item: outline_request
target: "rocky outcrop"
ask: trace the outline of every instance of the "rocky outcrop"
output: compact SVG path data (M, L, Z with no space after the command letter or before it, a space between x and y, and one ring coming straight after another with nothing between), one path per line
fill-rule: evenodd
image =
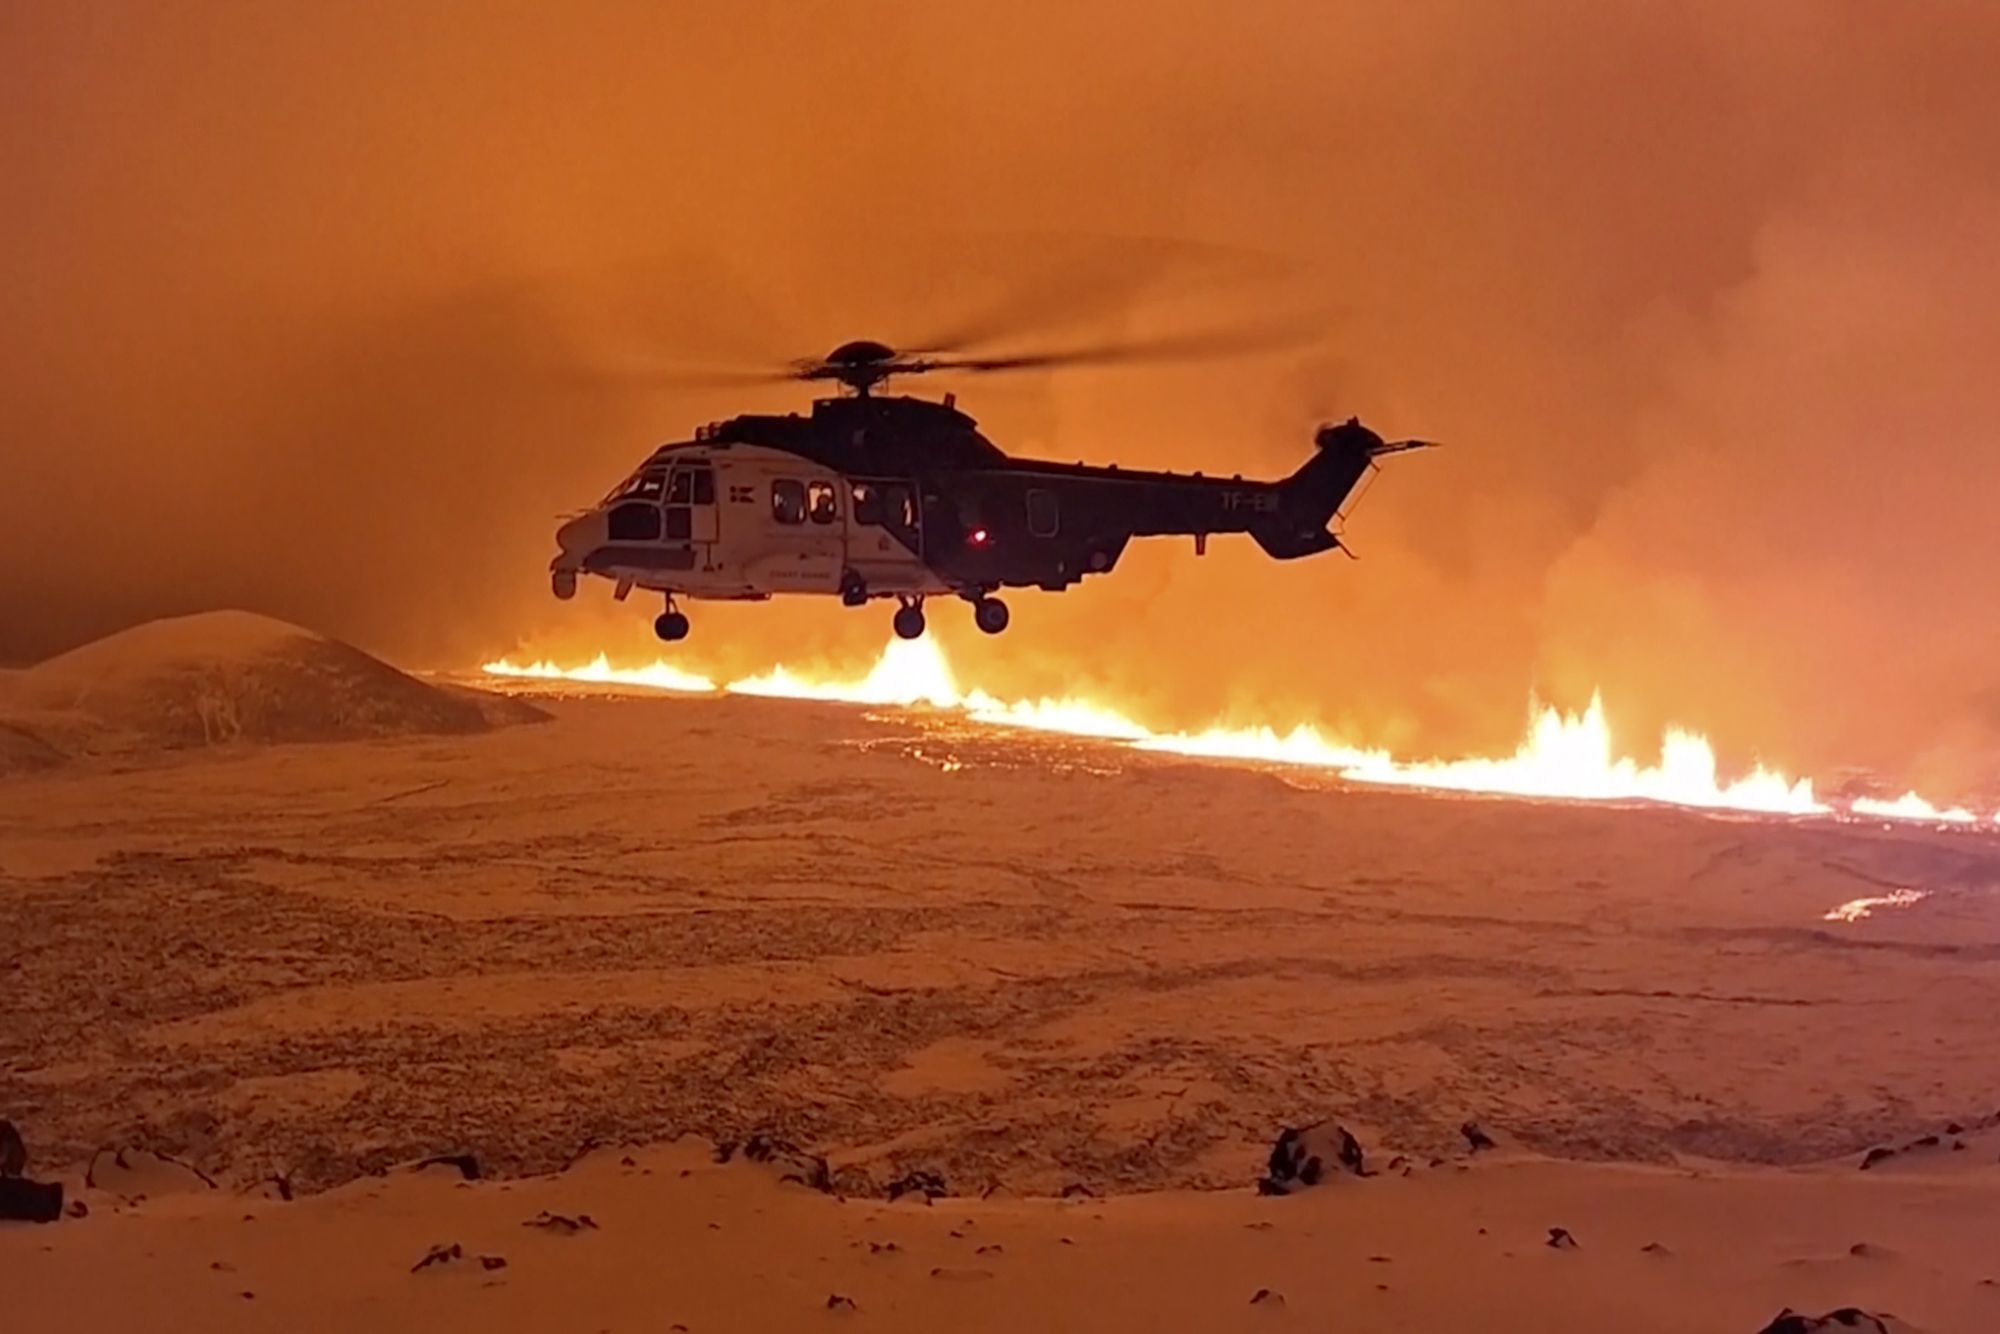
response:
M786 1141L761 1133L751 1135L740 1144L726 1143L717 1146L716 1161L726 1163L736 1156L766 1168L780 1181L799 1184L823 1193L830 1193L832 1188L828 1165L823 1157L809 1153Z
M63 1216L64 1188L60 1182L44 1183L31 1180L25 1177L28 1158L24 1140L12 1122L0 1120L0 1219L33 1222L52 1222Z
M1897 1327L1891 1323L1889 1317L1869 1313L1852 1307L1838 1309L1815 1318L1787 1308L1762 1329L1758 1334L1896 1334Z
M1355 1136L1345 1128L1327 1120L1304 1127L1283 1129L1269 1156L1266 1175L1257 1183L1260 1195L1284 1195L1320 1184L1341 1173L1358 1177L1368 1175L1364 1151Z

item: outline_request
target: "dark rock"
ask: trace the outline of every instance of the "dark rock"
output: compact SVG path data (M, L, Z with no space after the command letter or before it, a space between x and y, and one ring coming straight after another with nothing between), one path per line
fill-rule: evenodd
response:
M825 1309L832 1311L857 1311L858 1307L854 1300L844 1295L835 1293L828 1296L825 1303Z
M1259 1288L1248 1301L1250 1305L1279 1310L1284 1309L1286 1302L1282 1294L1267 1288Z
M1940 1137L1935 1134L1928 1134L1913 1141L1906 1147L1911 1149L1937 1147L1940 1142Z
M68 1217L74 1219L82 1219L89 1216L89 1208L86 1202L80 1199L76 1199L69 1202L65 1212Z
M949 1194L948 1189L942 1174L926 1169L916 1169L891 1182L886 1191L887 1200L894 1201L906 1195L920 1195L927 1201Z
M1961 1123L1954 1121L1947 1124L1945 1128L1945 1133L1953 1135L1959 1135L1964 1133L1964 1128Z
M1266 1176L1258 1182L1259 1194L1284 1195L1300 1189L1317 1185L1333 1173L1342 1172L1357 1176L1367 1175L1363 1150L1354 1136L1344 1128L1329 1121L1324 1121L1302 1128L1287 1128L1282 1131L1269 1156Z
M589 1214L580 1214L574 1217L550 1213L545 1210L532 1219L524 1221L523 1226L534 1227L564 1235L573 1235L584 1230L598 1230L598 1225Z
M1086 1185L1079 1182L1071 1182L1063 1187L1060 1193L1061 1198L1096 1198L1096 1192Z
M1881 1146L1877 1146L1868 1150L1860 1163L1860 1170L1868 1170L1883 1161L1895 1156L1896 1150L1892 1148Z
M428 1268L455 1263L464 1257L461 1245L457 1243L433 1245L419 1261L411 1267L410 1273L415 1273Z
M483 1174L481 1166L474 1154L466 1153L435 1155L414 1163L412 1169L418 1171L432 1167L443 1167L456 1169L466 1181L480 1180Z
M762 1164L772 1169L781 1182L793 1182L824 1193L830 1192L831 1182L825 1158L808 1153L785 1141L761 1134L755 1134L745 1140L739 1151L746 1161Z
M866 1197L876 1194L875 1183L870 1173L860 1165L848 1164L832 1171L829 1178L829 1187L832 1193L844 1197Z
M1674 1254L1668 1247L1661 1243L1656 1241L1648 1243L1641 1248L1642 1253L1659 1257L1670 1257Z
M1004 1252L1004 1246L998 1243L991 1243L976 1247L975 1255L999 1254Z
M879 1243L871 1241L868 1245L871 1254L896 1253L902 1250L896 1241L883 1242Z
M0 1178L18 1178L24 1175L27 1162L27 1153L24 1141L17 1128L11 1121L0 1119Z
M1787 1308L1762 1329L1758 1334L1824 1334L1831 1331L1861 1331L1865 1334L1891 1334L1890 1328L1883 1318L1852 1307L1836 1309L1819 1317L1811 1317Z
M1951 1143L1951 1150L1955 1152L1964 1151L1967 1147L1963 1140L1954 1138Z
M1497 1142L1474 1121L1467 1121L1461 1125L1460 1130L1472 1153L1498 1148Z
M1550 1227L1548 1231L1548 1236L1545 1243L1548 1247L1558 1249L1579 1249L1579 1244L1573 1236L1567 1229L1560 1227Z
M0 1177L0 1219L43 1223L56 1221L62 1216L64 1207L64 1188L61 1182L42 1183L16 1176Z
M499 1270L507 1267L508 1263L504 1257L496 1255L480 1255L478 1259L483 1269L489 1271Z
M281 1201L290 1202L294 1197L293 1189L287 1175L282 1173L277 1173L267 1179L267 1183L271 1186Z

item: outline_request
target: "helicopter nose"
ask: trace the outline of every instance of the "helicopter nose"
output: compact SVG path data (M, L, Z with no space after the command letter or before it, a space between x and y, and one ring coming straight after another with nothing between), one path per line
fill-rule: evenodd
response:
M555 540L566 564L576 565L582 557L602 544L605 526L603 515L594 511L573 518L561 524L556 531Z

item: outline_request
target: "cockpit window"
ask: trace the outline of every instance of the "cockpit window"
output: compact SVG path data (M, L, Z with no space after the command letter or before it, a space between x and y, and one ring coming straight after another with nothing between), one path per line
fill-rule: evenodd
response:
M657 505L641 501L628 501L617 504L610 512L607 529L611 541L655 541L661 537L661 511Z
M658 469L634 474L604 498L603 504L609 504L615 501L626 500L658 501L663 493L664 473Z
M692 473L682 468L672 475L667 494L667 503L684 505L690 503L692 484Z

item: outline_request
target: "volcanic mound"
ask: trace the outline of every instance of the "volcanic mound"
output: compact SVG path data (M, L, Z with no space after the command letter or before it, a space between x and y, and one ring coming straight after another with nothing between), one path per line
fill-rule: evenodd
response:
M520 702L427 684L341 641L271 618L240 611L220 611L143 623L9 676L0 687L0 727L14 739L0 751L0 767L34 768L58 755L115 754L221 746L477 732L498 724L547 717Z

